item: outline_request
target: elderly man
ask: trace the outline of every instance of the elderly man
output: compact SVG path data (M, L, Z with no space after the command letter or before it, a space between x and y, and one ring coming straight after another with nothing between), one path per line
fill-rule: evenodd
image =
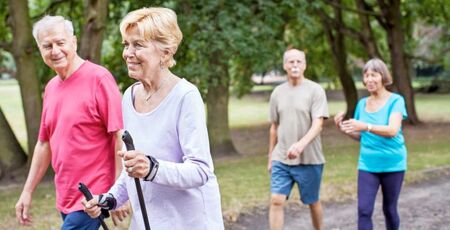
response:
M320 85L303 77L306 66L305 53L296 49L291 49L284 52L283 67L287 74L288 81L276 87L273 92L270 99L270 119L271 123L268 164L268 169L271 173L271 201L269 219L271 229L282 229L284 222L284 212L283 207L295 183L297 183L300 191L301 201L310 207L313 225L315 229L322 229L323 212L319 199L319 193L323 167L325 161L322 150L320 136L324 119L328 118L328 110L325 92Z
M80 202L84 196L78 191L78 183L83 182L96 194L108 191L121 171L121 160L115 153L121 146L121 140L120 136L123 125L121 109L121 95L114 79L110 72L104 68L81 58L77 53L77 40L73 33L72 23L60 16L45 16L33 26L33 34L44 62L58 74L49 81L45 89L42 116L38 140L35 149L29 173L21 195L16 205L16 217L21 224L26 225L31 224L32 220L30 213L32 194L44 175L51 163L55 173L54 179L56 191L56 207L61 213L63 221L62 229L98 229L100 225L99 219L92 219L83 212L83 207Z

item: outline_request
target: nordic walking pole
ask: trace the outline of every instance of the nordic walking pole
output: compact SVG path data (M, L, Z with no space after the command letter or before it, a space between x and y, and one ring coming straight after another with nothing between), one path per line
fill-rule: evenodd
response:
M78 188L80 192L82 192L85 197L87 201L89 201L93 199L93 197L91 193L85 184L84 184L80 182ZM108 228L105 222L104 221L104 217L102 214L97 218L100 220L101 226L102 226L104 230L108 230Z
M135 183L138 196L141 210L144 221L145 227L146 230L150 230L150 227L146 209L141 186L140 182L138 178L134 178ZM131 136L128 131L125 131L122 136L122 139L126 146L127 151L135 150L135 149L132 137Z

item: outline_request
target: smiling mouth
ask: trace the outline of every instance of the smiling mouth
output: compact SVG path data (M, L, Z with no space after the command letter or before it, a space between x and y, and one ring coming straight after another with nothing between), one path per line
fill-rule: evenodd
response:
M52 59L52 62L58 62L62 60L64 58L62 57L60 58L56 58Z

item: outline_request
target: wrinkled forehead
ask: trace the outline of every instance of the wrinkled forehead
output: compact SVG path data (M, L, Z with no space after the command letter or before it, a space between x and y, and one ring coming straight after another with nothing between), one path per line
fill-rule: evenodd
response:
M305 56L304 52L298 50L292 49L294 50L289 50L284 53L283 61L284 63L293 60L298 60L305 61Z
M61 39L70 39L72 36L66 30L63 23L59 23L51 26L42 27L38 32L37 37L38 42L41 43L45 41L55 40L56 39L60 40Z

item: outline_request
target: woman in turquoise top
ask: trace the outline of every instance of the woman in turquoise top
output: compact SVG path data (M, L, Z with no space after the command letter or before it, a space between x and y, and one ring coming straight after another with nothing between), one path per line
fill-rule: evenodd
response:
M342 112L338 113L334 119L336 125L340 131L352 138L360 142L360 155L358 165L358 229L372 229L372 222L371 218L373 211L376 195L380 185L383 196L383 211L385 216L387 229L398 229L400 222L397 207L398 200L406 169L407 153L401 128L402 122L407 116L404 100L402 96L387 90L386 85L392 84L392 79L385 63L379 59L374 58L367 62L363 69L363 83L370 94L368 97L363 98L358 102L353 119L343 120L346 115Z

